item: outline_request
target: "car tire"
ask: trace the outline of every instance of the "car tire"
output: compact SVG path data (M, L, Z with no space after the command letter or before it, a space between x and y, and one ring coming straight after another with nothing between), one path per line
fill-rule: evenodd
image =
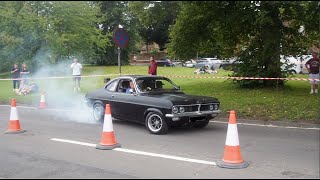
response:
M93 110L92 114L93 112L93 120L98 123L102 123L104 120L105 108L103 104L104 103L99 102L95 102L93 105L92 110Z
M204 119L206 120L195 122L196 123L192 126L195 128L202 128L206 127L209 123L210 120L208 119Z
M158 134L158 135L162 134L166 134L168 131L168 126L165 120L163 115L157 112L149 112L146 117L145 121L145 125L148 130L151 134Z

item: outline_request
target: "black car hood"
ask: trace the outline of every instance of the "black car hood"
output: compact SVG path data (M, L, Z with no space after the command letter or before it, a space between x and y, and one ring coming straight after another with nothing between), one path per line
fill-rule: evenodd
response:
M161 93L157 94L150 94L147 96L152 97L164 99L171 101L174 105L178 105L193 104L198 104L215 103L219 103L219 101L215 98L207 96L203 96L191 95L180 93Z

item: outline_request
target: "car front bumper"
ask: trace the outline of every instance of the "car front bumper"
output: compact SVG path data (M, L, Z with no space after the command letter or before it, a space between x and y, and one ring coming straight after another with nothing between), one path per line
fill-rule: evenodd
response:
M192 117L203 116L212 115L216 115L222 111L220 110L215 110L213 111L204 111L198 112L200 111L192 112L188 112L173 114L165 114L165 117L170 118L174 118L172 119L183 117Z

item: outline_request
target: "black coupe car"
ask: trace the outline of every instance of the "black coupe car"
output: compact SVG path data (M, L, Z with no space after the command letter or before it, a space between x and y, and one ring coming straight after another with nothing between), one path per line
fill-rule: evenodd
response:
M197 128L202 128L208 125L209 120L217 116L220 111L219 109L220 103L217 98L204 96L188 95L182 92L179 86L178 86L169 79L161 76L141 75L134 75L130 76L120 76L107 82L104 87L86 94L85 99L86 104L93 109L93 118L97 121L103 122L104 119L105 105L110 103L112 118L123 120L132 121L145 124L146 127L151 134L163 134L167 133L169 128L181 126L189 124ZM130 83L132 88L130 89Z

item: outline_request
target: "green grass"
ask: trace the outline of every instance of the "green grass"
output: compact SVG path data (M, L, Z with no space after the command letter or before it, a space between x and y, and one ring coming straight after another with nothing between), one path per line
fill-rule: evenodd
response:
M305 81L301 81L291 80L287 82L284 88L243 89L234 86L230 80L218 78L209 78L175 77L169 77L174 82L182 88L185 93L199 95L210 96L218 98L221 103L221 108L222 112L221 117L228 117L229 110L236 110L238 118L245 118L274 121L279 120L301 122L307 122L320 123L320 95L309 95L310 87L309 82ZM100 77L91 77L83 78L81 82L82 92L88 92L103 86L103 82L106 77L112 78L118 76L119 72L118 66L84 66L84 70L83 75L107 75ZM158 75L169 76L221 77L233 73L230 71L219 70L218 74L205 74L197 75L193 73L194 68L176 67L158 67ZM0 99L0 104L9 104L12 98L16 98L18 102L30 104L34 104L38 102L33 96L40 96L36 94L25 96L17 96L12 91L12 81L0 81L1 90ZM56 82L62 87L68 87L72 88L72 79L60 79L38 80L37 81L43 89ZM138 74L147 75L147 66L121 66L121 74ZM1 78L7 78L11 75L8 73L6 74L0 74ZM307 78L307 75L297 75L294 77Z

